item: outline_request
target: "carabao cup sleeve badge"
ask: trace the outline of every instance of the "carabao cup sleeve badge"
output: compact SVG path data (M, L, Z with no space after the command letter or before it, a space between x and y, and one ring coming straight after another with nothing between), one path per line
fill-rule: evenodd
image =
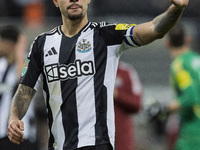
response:
M26 74L28 67L28 65L30 61L31 60L27 59L26 60L24 64L23 69L21 75L22 76L24 76Z

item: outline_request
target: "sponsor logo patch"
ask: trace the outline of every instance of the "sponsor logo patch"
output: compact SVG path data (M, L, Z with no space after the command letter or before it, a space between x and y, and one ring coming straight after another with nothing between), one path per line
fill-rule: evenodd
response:
M46 57L56 55L58 54L55 48L53 46L47 53L45 56Z
M94 70L94 66L92 61L85 61L81 62L81 60L76 60L75 62L68 65L62 64L53 64L45 66L45 70L48 81L49 82L51 82L59 80L63 80L72 79L82 76L86 76L93 75L95 71Z

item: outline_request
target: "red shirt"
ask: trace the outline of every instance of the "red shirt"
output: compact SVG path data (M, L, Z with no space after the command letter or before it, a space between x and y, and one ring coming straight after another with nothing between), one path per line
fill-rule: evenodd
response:
M142 88L142 86L138 77L137 73L134 69L134 68L129 65L124 63L125 62L120 62L118 68L116 82L115 87L117 91L117 98L114 99L115 112L116 136L116 150L134 150L134 143L133 124L133 120L131 116L132 115L140 110L141 106Z

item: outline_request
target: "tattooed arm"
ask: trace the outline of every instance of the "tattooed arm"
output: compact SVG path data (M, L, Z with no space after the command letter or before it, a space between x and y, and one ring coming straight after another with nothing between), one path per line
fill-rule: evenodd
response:
M186 6L188 5L189 1L190 0L169 0L173 3L172 4L167 11L160 15L156 17L156 18L149 22L141 24L138 25L134 28L133 33L134 38L138 44L143 45L144 45L148 44L157 39L164 37L165 34L174 26L181 16Z
M22 121L21 120L25 114L33 97L35 93L35 90L27 86L20 84L14 97L13 98L10 109L7 134L10 141L16 144L20 144L24 139L23 133L24 127L24 125Z

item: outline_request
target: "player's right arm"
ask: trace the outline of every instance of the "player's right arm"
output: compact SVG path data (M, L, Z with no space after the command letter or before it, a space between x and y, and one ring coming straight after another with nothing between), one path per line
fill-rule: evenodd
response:
M20 144L20 142L23 142L24 138L23 134L24 126L22 121L21 120L27 111L27 110L34 95L36 91L32 88L22 84L20 84L13 98L10 109L9 119L8 124L7 135L11 142L12 142L15 144Z

